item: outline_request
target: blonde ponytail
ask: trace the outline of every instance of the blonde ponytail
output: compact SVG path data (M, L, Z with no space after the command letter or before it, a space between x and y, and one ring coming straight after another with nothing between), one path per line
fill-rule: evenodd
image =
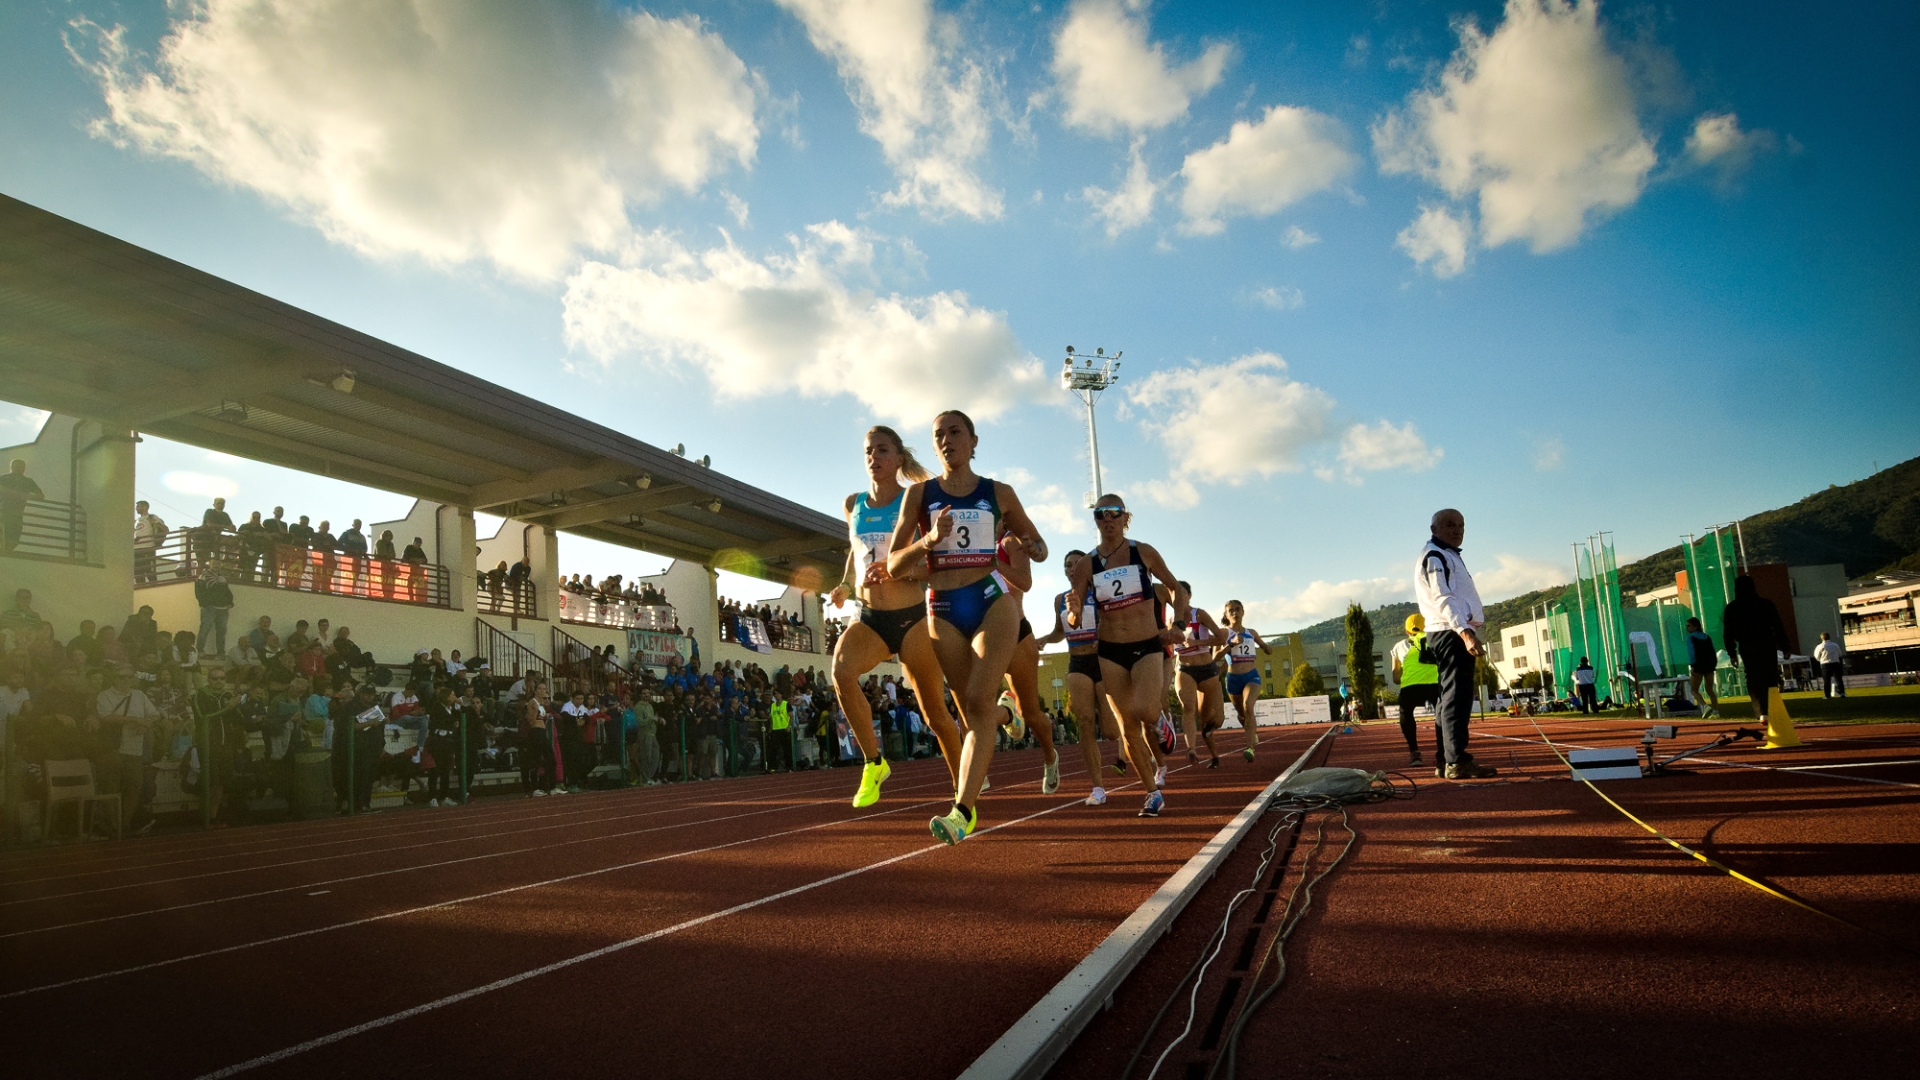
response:
M898 473L912 483L922 482L930 478L932 474L924 466L919 463L912 449L906 445L898 433L890 427L883 425L875 425L866 433L869 437L876 434L881 435L892 441L902 460Z

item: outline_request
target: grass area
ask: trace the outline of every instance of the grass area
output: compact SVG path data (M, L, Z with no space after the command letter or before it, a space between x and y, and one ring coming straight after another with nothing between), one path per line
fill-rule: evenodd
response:
M1920 722L1920 686L1853 688L1845 699L1827 699L1818 691L1788 693L1783 695L1790 716L1797 722L1813 722L1825 724L1862 724ZM1749 698L1742 696L1721 698L1720 718L1733 721L1758 721ZM1638 709L1606 711L1598 715L1609 718L1638 717ZM1551 713L1546 715L1565 718L1578 717L1579 713Z

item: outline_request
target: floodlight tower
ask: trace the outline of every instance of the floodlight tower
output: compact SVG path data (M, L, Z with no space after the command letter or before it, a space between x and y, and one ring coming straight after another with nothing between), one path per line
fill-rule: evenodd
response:
M1100 393L1117 383L1121 352L1117 351L1109 357L1104 352L1104 347L1097 348L1095 358L1087 358L1068 345L1062 371L1063 386L1082 400L1086 408L1092 482L1092 489L1086 498L1089 508L1103 495L1095 416L1095 404Z

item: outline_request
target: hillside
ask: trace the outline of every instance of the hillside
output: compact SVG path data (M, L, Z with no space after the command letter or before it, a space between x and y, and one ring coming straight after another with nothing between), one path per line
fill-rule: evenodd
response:
M1803 565L1842 562L1850 579L1890 568L1920 570L1920 458L1911 459L1847 486L1833 486L1790 505L1741 520L1749 562ZM1633 593L1672 585L1674 574L1685 567L1678 544L1620 568L1622 592ZM1554 600L1569 586L1563 584L1487 605L1487 625L1498 628L1527 620L1531 605ZM1405 617L1418 608L1411 602L1399 602L1368 611L1377 642L1392 642L1401 635ZM1345 647L1344 615L1299 630L1307 643L1332 642Z

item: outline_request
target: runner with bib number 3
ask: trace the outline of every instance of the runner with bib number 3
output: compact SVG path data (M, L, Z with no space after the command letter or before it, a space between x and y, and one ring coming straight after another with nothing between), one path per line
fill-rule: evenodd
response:
M978 828L977 802L994 750L1000 687L1020 637L1021 607L997 567L1000 539L1007 537L1033 559L1045 560L1047 548L1012 487L974 474L971 463L980 442L972 420L960 411L947 411L936 417L932 437L943 464L943 474L907 489L887 556L889 573L904 573L919 560L927 561L927 606L933 647L964 723L960 779L950 811L929 821L931 834L948 844L956 844Z

